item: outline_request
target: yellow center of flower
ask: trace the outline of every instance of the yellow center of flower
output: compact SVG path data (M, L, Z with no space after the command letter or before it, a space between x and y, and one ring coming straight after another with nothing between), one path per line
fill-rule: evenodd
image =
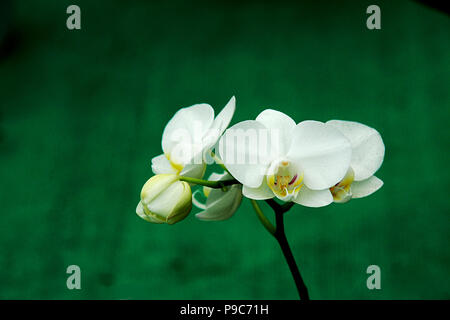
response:
M338 183L334 186L330 188L333 198L335 202L344 203L348 201L352 198L351 187L352 182L353 184L354 178L354 171L350 167L343 179Z
M267 176L267 184L277 197L283 200L288 197L290 198L296 195L301 188L302 187L303 173L298 170L294 164L287 160L280 160L282 161L277 161L272 164L269 169L269 173Z

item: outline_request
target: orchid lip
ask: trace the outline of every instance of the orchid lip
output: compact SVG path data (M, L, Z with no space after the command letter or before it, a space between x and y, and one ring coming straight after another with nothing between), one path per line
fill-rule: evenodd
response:
M352 198L351 186L354 180L354 172L352 168L350 167L347 172L343 179L332 187L331 186L330 191L333 197L334 201L340 203L344 203L348 201Z
M272 162L266 176L268 186L279 199L286 201L296 195L302 186L303 173L299 171L296 164L286 159L276 161Z
M298 174L295 174L295 175L292 179L288 184L291 185L294 183L298 176Z

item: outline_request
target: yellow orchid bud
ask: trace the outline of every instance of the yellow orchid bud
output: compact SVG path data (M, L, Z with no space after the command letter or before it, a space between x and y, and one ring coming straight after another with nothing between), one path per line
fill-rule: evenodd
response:
M190 213L192 206L192 196L191 189L188 183L180 180L178 175L172 174L161 174L153 176L144 185L141 192L141 200L136 209L137 215L148 222L173 224L182 220Z

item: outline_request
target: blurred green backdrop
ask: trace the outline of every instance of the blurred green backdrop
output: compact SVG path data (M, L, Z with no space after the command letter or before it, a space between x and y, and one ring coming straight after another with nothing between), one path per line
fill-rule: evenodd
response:
M193 215L173 226L148 224L134 214L141 187L151 174L150 158L161 153L160 139L165 124L179 108L206 101L218 112L233 94L237 96L237 109L232 123L253 118L265 107L272 107L301 120L347 119L362 122L378 129L384 138L386 153L384 164L377 174L386 185L371 197L318 209L295 207L286 217L287 233L312 299L450 299L449 204L450 21L448 15L413 1L375 1L381 7L382 29L373 31L366 29L366 9L373 1L207 1L201 2L169 1L2 1L0 81L0 299L297 299L295 287L278 245L261 226L247 200L232 219L222 222L200 222ZM74 3L81 7L82 30L70 32L66 27L66 7ZM82 291L66 289L66 267L73 264L81 266ZM366 289L366 267L372 264L380 265L382 291Z

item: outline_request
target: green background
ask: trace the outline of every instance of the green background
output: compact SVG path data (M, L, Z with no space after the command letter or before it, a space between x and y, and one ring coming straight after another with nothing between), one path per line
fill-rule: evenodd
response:
M161 134L166 123L179 108L202 102L211 103L217 113L234 94L238 105L232 123L254 118L267 106L289 114L298 121L340 119L358 121L378 129L387 145L384 164L377 174L386 185L371 197L318 209L297 206L286 215L286 231L312 299L450 299L449 194L450 19L446 14L412 1L375 1L381 8L382 30L366 29L366 9L373 1L305 1L301 2L217 1L194 2L102 1L14 1L10 12L3 1L0 37L4 39L0 68L0 299L297 299L296 288L277 244L258 222L247 199L232 219L222 222L201 222L192 214L181 223L172 226L148 224L136 216L135 209L143 183L151 176L150 158L161 153ZM82 30L70 32L66 27L66 6L75 3L81 7ZM82 291L66 289L66 267L73 264L81 266ZM368 290L366 268L372 264L380 265L382 290Z

